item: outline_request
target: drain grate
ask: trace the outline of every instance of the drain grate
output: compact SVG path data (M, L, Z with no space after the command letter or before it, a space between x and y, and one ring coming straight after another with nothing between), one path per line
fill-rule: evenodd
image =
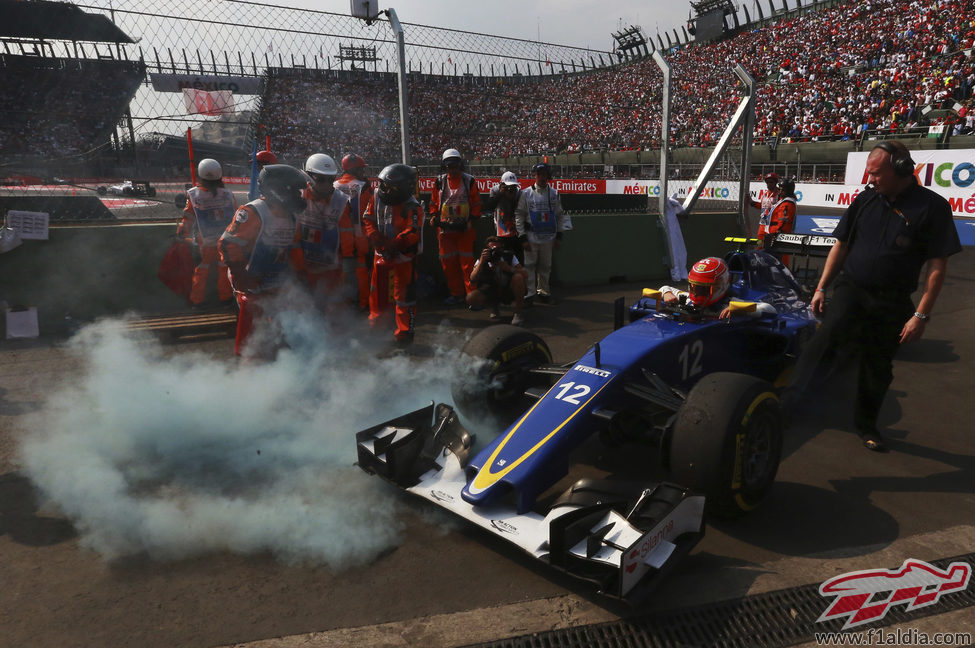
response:
M527 635L467 646L473 648L666 648L709 646L736 648L749 648L757 646L772 648L813 641L815 633L838 632L844 623L842 619L818 624L816 620L826 609L832 600L819 595L819 584L781 590L675 611L639 615L618 621ZM882 620L855 628L860 630L902 623L975 605L975 587L943 596L937 603L908 613L903 605L892 606ZM964 555L929 562L944 570L951 561L975 564L975 552Z

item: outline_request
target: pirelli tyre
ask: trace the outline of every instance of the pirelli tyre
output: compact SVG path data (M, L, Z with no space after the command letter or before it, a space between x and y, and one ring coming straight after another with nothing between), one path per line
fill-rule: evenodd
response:
M782 419L778 399L769 383L745 374L720 372L706 375L690 391L686 401L677 414L670 441L669 464L675 481L706 496L708 512L718 517L728 518L741 516L758 506L772 487L780 460L782 445Z
M552 362L551 352L542 338L520 327L509 325L497 325L488 327L477 334L463 347L463 353L479 362L475 372L465 372L453 382L451 391L455 405L463 416L473 422L489 421L506 426L512 422L532 404L532 400L523 393L528 387L548 385L548 378L530 373L531 369Z

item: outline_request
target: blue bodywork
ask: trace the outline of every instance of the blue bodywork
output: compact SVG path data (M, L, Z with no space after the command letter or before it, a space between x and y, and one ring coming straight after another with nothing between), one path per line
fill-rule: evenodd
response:
M519 514L533 509L537 497L567 473L569 453L599 428L614 413L647 406L647 402L634 397L628 386L648 384L647 371L654 375L677 395L684 394L704 375L721 371L747 373L774 383L790 365L803 342L818 326L806 303L800 299L800 287L790 273L776 258L762 251L733 252L726 257L731 273L731 293L734 300L769 303L776 313L738 315L718 321L717 313L686 308L657 310L655 299L642 298L629 308L631 323L614 331L583 355L531 408L466 465L467 484L461 493L465 501L475 506L492 506L513 492Z

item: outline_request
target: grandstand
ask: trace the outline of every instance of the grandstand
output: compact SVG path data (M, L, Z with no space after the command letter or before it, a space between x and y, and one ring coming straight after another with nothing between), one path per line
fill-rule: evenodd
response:
M738 102L728 63L741 63L758 79L756 142L849 140L867 133L928 135L929 127L969 113L975 72L971 51L974 27L961 2L947 1L926 6L895 0L881 0L868 8L854 0L790 16L717 42L672 48L668 55L676 82L671 147L712 147ZM414 158L431 160L446 147L456 146L475 159L493 159L529 155L659 149L659 76L653 61L645 58L583 72L527 77L494 77L475 83L466 77L411 74L411 127ZM270 84L263 98L262 122L273 139L286 138L285 149L347 151L343 125L359 113L375 130L366 137L377 142L359 148L392 157L392 148L382 149L388 130L395 122L395 81L392 75L352 73L342 78L300 70L289 76L300 89L280 83ZM276 80L288 76L283 70L271 73ZM971 131L970 119L957 133Z
M71 166L81 174L124 175L138 166L150 175L172 175L173 155L186 131L202 119L184 110L180 93L185 87L232 88L239 111L219 118L223 126L195 133L200 144L231 145L237 152L229 162L244 165L252 142L267 137L286 162L299 163L310 151L361 152L377 165L397 159L399 125L392 39L384 22L367 27L348 16L226 0L189 6L169 0L158 3L152 14L115 8L99 0L80 9L59 2L0 3L72 11L115 28L113 34L21 32L3 37L4 118L0 128L0 146L13 157L6 171L23 171L42 156L54 176L75 156L85 154L85 168ZM656 38L674 73L672 125L668 146L675 151L675 173L690 178L721 134L741 94L731 68L738 62L758 81L754 139L761 163L776 164L799 153L791 144L850 142L846 148L821 147L839 163L868 136L936 137L938 147L949 147L951 137L972 132L973 46L975 30L968 1L875 0L869 6L853 1L826 0L781 11L740 25L737 16L714 41ZM654 44L634 28L629 35L643 44L624 55L404 23L407 34L412 158L424 169L436 164L442 149L456 147L487 172L526 166L525 158L552 155L562 176L653 178L659 172L661 75L649 56ZM812 171L817 179L835 180L836 170ZM702 155L678 153L685 149L702 150ZM202 41L216 49L200 50Z
M0 149L9 157L38 160L76 157L108 145L146 73L142 62L124 59L122 45L134 43L132 39L103 16L84 13L76 6L60 3L26 3L3 0L0 5L5 20L0 27L0 42L5 50L0 55L0 78L4 79L0 93ZM57 49L51 39L56 39L61 47Z

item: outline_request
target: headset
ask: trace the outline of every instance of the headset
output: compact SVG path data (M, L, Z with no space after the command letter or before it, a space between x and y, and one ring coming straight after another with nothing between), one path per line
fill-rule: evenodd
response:
M874 145L873 149L880 149L888 152L891 156L891 161L896 175L900 177L908 177L914 174L916 164L912 158L908 149L902 145L899 146L890 141L881 141Z

